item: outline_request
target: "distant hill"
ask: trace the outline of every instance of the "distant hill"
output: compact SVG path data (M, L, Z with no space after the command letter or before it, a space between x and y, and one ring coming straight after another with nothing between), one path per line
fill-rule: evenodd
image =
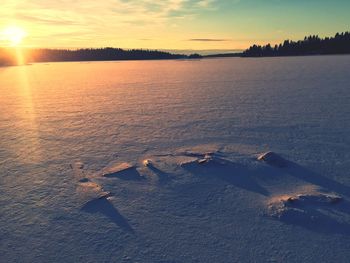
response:
M265 45L266 46L254 45L243 52L242 57L255 57L290 56L313 55L340 54L350 54L350 32L345 32L343 33L338 33L333 37L327 37L323 39L316 35L305 37L304 40L294 41L286 40L282 43L273 47L269 44Z

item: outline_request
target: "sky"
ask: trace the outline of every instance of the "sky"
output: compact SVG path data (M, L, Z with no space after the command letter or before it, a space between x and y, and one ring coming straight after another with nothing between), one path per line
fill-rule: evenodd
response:
M20 28L21 37L17 34L22 46L35 47L66 48L105 47L164 49L191 49L195 50L216 49L244 49L254 44L278 43L285 39L301 40L305 35L316 34L323 36L332 36L337 32L350 31L350 0L158 0L28 0L1 0L0 17L0 46L5 46L11 44L6 34L9 28Z

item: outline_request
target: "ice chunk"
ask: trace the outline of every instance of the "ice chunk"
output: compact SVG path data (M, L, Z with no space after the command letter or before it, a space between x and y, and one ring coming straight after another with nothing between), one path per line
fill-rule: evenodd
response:
M317 192L313 192L309 193L305 193L292 195L285 195L274 197L271 200L268 206L268 212L270 216L275 217L281 219L291 219L290 216L303 215L309 211L312 211L320 207L329 207L337 204L343 200L342 197L335 194L329 194Z
M291 203L295 203L297 202L301 204L310 204L314 203L321 204L334 204L339 202L343 199L340 196L331 194L323 194L319 193L321 194L301 194L294 196L289 197L286 201L286 202Z
M110 192L105 192L103 188L100 184L87 180L86 181L82 181L78 184L77 189L78 194L85 199L88 199L99 198L106 195L106 194Z
M269 151L269 152L264 153L258 156L257 160L266 162L267 164L278 167L286 167L287 165L287 161L283 158L277 154L273 152Z
M131 164L126 162L122 162L124 163L114 165L109 167L104 170L102 176L107 177L111 177L116 176L119 174L117 173L125 172L129 170L135 169L135 167Z
M143 161L143 165L147 167L152 166L152 161L148 159L146 159Z
M111 178L116 177L120 179L129 180L137 180L144 179L144 177L140 175L135 166L129 163L125 162L120 164L110 166L104 169L102 175L103 177L107 177Z
M179 164L182 167L184 167L192 165L197 163L199 159L195 157L182 156L184 157L180 158L178 159L180 159Z
M209 162L213 160L212 154L208 154L207 152L203 158L198 160L199 165L200 164L204 164Z

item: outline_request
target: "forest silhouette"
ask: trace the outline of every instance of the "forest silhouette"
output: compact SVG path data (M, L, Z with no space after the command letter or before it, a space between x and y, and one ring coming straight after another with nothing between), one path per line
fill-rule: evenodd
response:
M286 40L282 43L273 47L269 44L262 46L258 45L254 45L249 48L242 53L242 57L253 57L292 56L315 55L345 54L350 54L350 32L346 32L342 33L338 33L333 37L320 38L318 35L314 35L310 36L304 38L304 40L294 41Z
M126 50L119 48L91 48L71 50L69 49L36 49L24 48L20 50L21 62L18 58L18 49L14 48L0 48L0 66L14 65L39 62L52 62L75 61L103 61L126 60L149 60L172 59L195 59L217 57L263 57L286 56L326 55L335 54L350 54L350 32L337 33L334 37L321 38L317 35L305 37L304 40L294 41L286 40L282 43L273 47L269 44L262 46L258 45L254 45L241 53L217 54L202 56L198 54L185 55L181 54L174 54L167 52L155 50L148 50L138 49Z
M72 50L68 49L29 49L25 48L20 50L24 63L47 62L79 61L103 61L126 60L144 60L175 59L198 58L199 54L186 55L176 54L172 54L168 52L153 50L146 50L138 49L126 50L119 48L114 48L106 47L108 48L103 48L91 49L93 48ZM18 64L18 51L14 48L2 48L0 51L0 65L13 65Z

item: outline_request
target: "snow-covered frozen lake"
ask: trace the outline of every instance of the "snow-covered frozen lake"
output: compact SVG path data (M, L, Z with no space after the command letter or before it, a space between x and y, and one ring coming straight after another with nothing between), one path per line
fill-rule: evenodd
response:
M193 60L33 64L29 66L0 68L0 262L269 262L349 262L350 250L350 56L317 56L305 57L245 59L240 58ZM259 154L271 150L286 159L287 167L279 167L256 159ZM120 173L106 174L109 168L127 162L131 167ZM150 160L150 165L142 164L145 159Z

